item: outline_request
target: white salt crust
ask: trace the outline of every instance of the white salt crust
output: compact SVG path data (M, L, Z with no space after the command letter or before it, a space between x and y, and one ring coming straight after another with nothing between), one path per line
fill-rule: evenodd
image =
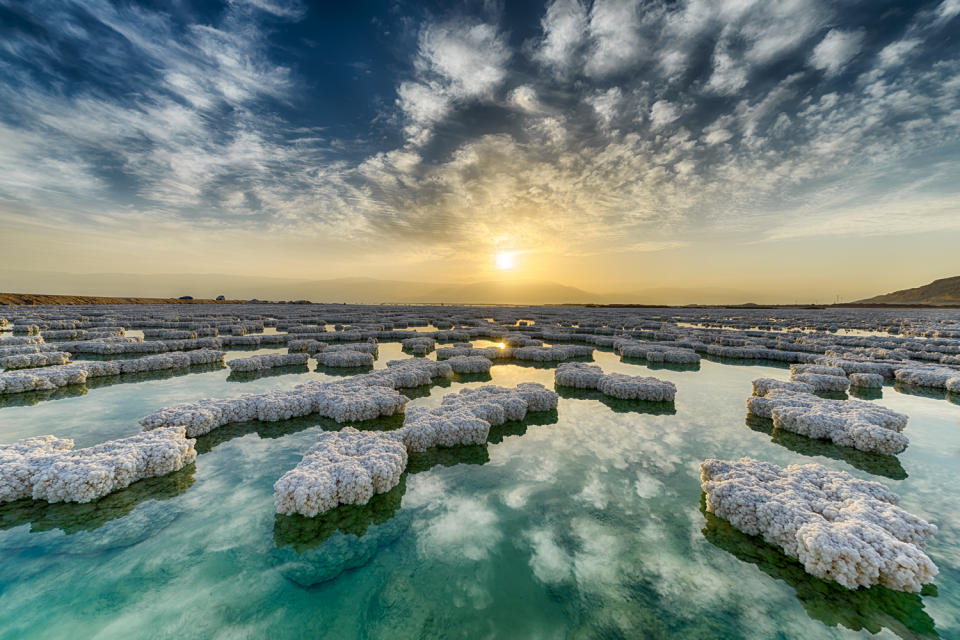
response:
M858 388L880 388L883 386L884 380L883 376L879 374L869 373L852 373L848 375L851 387Z
M408 460L406 447L395 434L383 432L361 432L348 426L339 431L321 433L316 444L310 448L296 467L282 476L274 485L275 512L288 515L296 513L310 517L334 508L341 504L365 504L376 493L383 493L398 485Z
M706 509L745 533L759 536L800 561L808 573L852 589L880 584L899 591L918 592L937 575L938 569L923 550L927 538L936 533L937 527L897 507L899 496L880 483L860 480L844 472L833 472L819 464L791 465L785 468L743 457L740 461L706 460L700 466L702 489L706 495Z
M240 372L250 372L285 366L305 365L308 361L309 355L305 353L289 353L285 354L267 354L254 356L232 360L227 362L227 366L233 371Z
M452 368L455 373L484 373L490 371L492 364L491 360L483 356L474 356L463 355L452 357L444 361Z
M126 487L140 479L163 475L176 471L193 462L196 458L195 441L186 437L186 430L182 427L168 427L73 451L73 441L47 436L26 439L7 445L0 445L0 502L28 498L50 502L89 502Z
M366 353L350 349L334 350L327 349L315 354L315 358L320 365L330 367L360 367L373 366L374 362L374 357L371 353Z
M664 401L671 402L675 400L676 388L671 382L651 377L631 376L619 373L603 374L601 367L580 363L567 363L559 365L555 373L555 384L583 389L595 389L606 395L625 400Z
M411 359L387 362L387 368L333 382L311 382L287 391L274 391L261 394L246 394L235 398L223 399L210 398L163 408L141 419L140 423L145 430L174 425L184 425L191 437L204 434L225 424L255 420L276 421L315 413L339 422L362 421L390 415L403 410L409 400L394 389L430 385L435 378L446 378L452 376L452 371L448 364L424 359Z
M445 395L439 408L415 408L408 412L400 429L390 432L361 432L348 426L339 432L325 432L294 469L286 473L274 485L275 506L278 513L287 514L297 513L311 517L342 504L364 504L376 493L385 492L397 485L407 463L407 452L422 452L434 447L447 447L485 444L491 427L512 420L521 420L529 413L556 409L559 395L538 384L525 382L512 389L489 385Z
M75 384L83 384L89 378L140 372L184 368L194 365L223 362L225 352L202 349L196 351L164 353L126 360L98 361L79 361L68 364L32 369L0 372L0 394L8 394L39 390L49 390Z
M791 381L804 383L813 387L815 391L828 392L844 392L850 387L850 381L841 371L841 375L837 375L809 372L791 374Z
M782 389L772 388L763 396L752 396L747 399L748 410L755 415L772 419L775 427L810 437L830 440L840 445L852 447L859 450L893 455L901 452L907 447L909 440L901 432L907 424L908 416L876 404L852 399L846 400L824 399L812 394Z
M9 370L32 368L68 364L71 353L56 351L44 351L46 352L26 353L0 357L0 367Z

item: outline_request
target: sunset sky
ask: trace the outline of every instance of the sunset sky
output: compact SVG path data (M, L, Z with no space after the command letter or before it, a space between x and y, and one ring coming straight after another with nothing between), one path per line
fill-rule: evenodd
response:
M450 283L499 279L546 280L602 293L713 286L751 291L770 301L854 299L960 273L960 0L911 1L743 0L488 2L305 2L270 0L127 2L0 2L0 266L30 271L145 273L213 273L319 279L354 276ZM56 276L46 276L32 287L57 288Z

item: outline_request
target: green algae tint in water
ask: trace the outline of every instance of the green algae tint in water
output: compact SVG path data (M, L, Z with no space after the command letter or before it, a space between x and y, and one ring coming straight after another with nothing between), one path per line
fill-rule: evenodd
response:
M675 405L616 402L595 394L563 391L558 410L492 429L489 445L415 454L400 486L362 506L343 507L317 519L274 515L272 483L296 464L321 430L339 427L315 416L282 422L229 425L199 439L197 463L171 476L143 481L90 505L48 505L23 501L0 508L0 633L5 638L415 638L419 637L592 638L959 638L960 588L960 501L954 488L960 445L960 408L941 397L905 394L887 386L878 402L909 414L910 447L898 458L873 456L775 431L765 421L747 418L744 403L754 377L788 377L786 369L709 361L691 369L650 368L598 351L595 360L606 370L668 378L679 388ZM812 461L885 483L903 496L902 507L941 526L927 550L941 570L935 586L916 596L879 588L851 591L812 577L779 551L703 512L697 467L703 458L747 456L784 464ZM251 378L228 377L227 369L200 370L188 375L114 381L53 399L38 397L0 407L3 441L47 433L76 439L79 447L137 432L137 419L160 407L182 401L291 387L306 380L338 378L318 372L311 370ZM431 406L462 386L538 381L552 388L553 368L496 364L489 375L413 391L411 406ZM386 343L376 366L401 355L398 344ZM397 428L398 418L362 424L363 428Z

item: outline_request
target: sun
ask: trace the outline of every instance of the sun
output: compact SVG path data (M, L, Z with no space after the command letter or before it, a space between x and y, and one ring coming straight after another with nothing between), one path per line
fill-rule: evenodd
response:
M497 268L504 270L508 270L514 268L515 264L515 254L511 252L501 252L495 255Z

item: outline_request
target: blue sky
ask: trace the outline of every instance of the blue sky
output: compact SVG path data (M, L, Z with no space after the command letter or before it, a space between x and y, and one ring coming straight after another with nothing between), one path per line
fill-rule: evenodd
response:
M0 218L9 254L20 268L39 270L225 272L323 278L350 275L456 281L496 276L496 254L514 253L517 277L546 278L598 290L677 286L695 277L718 286L744 282L765 262L757 287L828 286L841 274L866 295L883 284L877 271L895 266L891 287L960 271L954 248L960 237L960 0L843 2L734 0L493 2L383 2L317 3L275 0L212 2L0 2Z

